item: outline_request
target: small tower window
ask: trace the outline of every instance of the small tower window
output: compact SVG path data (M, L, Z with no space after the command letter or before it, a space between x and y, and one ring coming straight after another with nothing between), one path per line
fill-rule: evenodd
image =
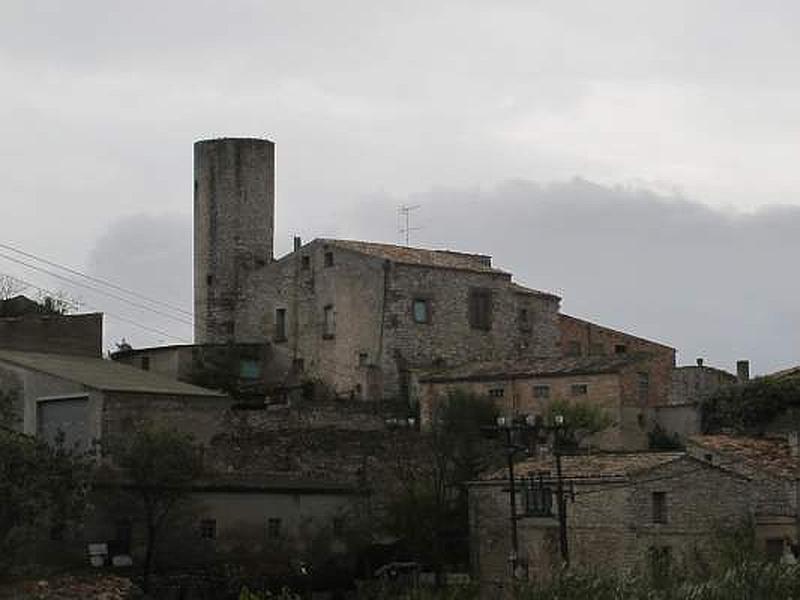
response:
M334 257L333 252L329 251L325 252L324 259L324 263L325 267L332 267L334 264Z
M328 305L324 307L323 330L323 338L330 339L334 337L335 333L335 314L333 305Z
M285 341L287 339L286 326L286 308L277 308L275 314L275 335L274 340L277 342Z
M303 270L309 270L310 268L310 257L308 256L303 256L301 260L302 271Z
M429 304L427 300L423 299L414 299L412 306L413 318L416 323L424 324L429 322L430 319L429 314Z

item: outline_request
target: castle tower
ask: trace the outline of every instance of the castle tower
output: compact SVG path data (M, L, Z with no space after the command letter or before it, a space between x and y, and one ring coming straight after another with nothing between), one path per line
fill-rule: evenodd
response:
M236 331L237 313L245 299L243 295L244 285L249 273L270 263L273 257L274 213L274 144L266 139L223 138L196 142L194 146L194 280L195 344L258 341L256 332Z

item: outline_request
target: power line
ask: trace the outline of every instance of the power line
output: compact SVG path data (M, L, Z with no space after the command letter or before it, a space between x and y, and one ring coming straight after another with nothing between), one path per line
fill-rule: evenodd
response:
M0 243L0 247L43 263L63 270L72 274L77 275L91 281L131 295L141 299L170 309L188 316L193 317L191 312L166 302L149 297L137 292L97 277L92 276L77 270L14 247L7 244Z
M191 342L188 339L174 335L170 333L157 328L149 327L131 319L103 310L103 314L114 320L130 324L146 331L164 336L182 342ZM41 292L54 296L57 295L52 291L20 278L12 275L7 275L28 287L36 289ZM91 308L84 303L72 300L62 299L63 302L74 309Z
M193 326L192 322L182 318L174 316L159 310L112 293L84 283L79 282L54 272L7 255L0 252L0 257L10 261L49 275L65 282L85 288L118 300L143 310L152 312L181 323Z

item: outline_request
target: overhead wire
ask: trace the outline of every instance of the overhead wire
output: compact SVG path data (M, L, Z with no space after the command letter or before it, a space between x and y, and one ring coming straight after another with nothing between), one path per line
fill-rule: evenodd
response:
M49 270L19 259L0 252L0 258L2 258L48 275L71 284L79 286L131 305L140 309L158 314L166 318L189 325L193 325L192 321L182 318L174 316L162 311L128 299L121 296L84 283L79 282Z
M42 257L7 244L0 243L0 247L43 263L70 273L84 278L88 280L128 294L154 304L162 306L191 317L194 315L191 312L179 307L161 300L155 299L130 289L101 278L89 275L78 270L48 259Z
M144 325L134 320L103 310L103 314L114 320L127 323L146 331L167 337L182 342L191 342L187 338L181 337L157 328ZM52 296L57 295L53 291L13 275L6 275L28 287L31 287ZM63 302L74 309L92 308L85 303L67 299L62 299Z

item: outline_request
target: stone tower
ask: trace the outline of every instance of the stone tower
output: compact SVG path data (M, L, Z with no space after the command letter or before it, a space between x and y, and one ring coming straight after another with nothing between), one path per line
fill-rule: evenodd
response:
M250 273L270 263L273 259L274 213L274 144L266 139L223 138L196 142L194 146L194 278L195 344L260 341L258 332L237 330L237 315L246 299L242 297L245 282Z

